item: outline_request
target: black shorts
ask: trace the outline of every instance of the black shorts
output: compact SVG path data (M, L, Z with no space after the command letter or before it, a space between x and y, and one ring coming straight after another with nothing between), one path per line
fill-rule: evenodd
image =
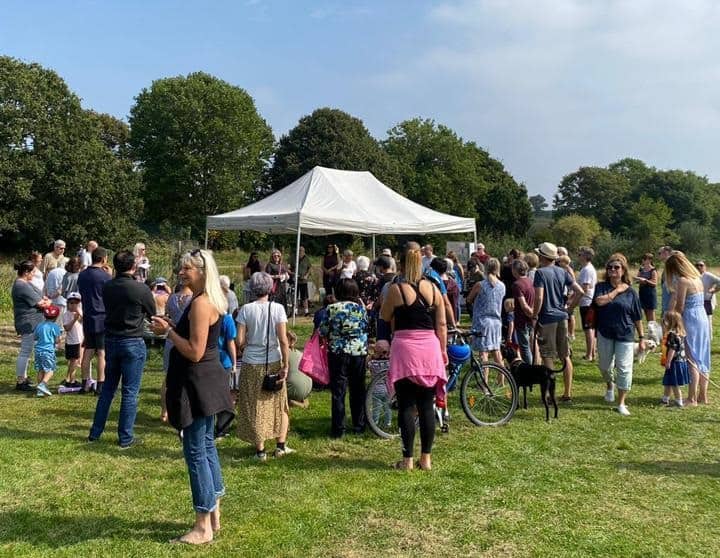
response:
M704 302L704 307L705 311L708 316L711 316L713 313L712 303L711 300L707 300L705 301Z
M298 283L298 299L302 301L306 300L309 298L308 289L308 284L306 283Z
M66 360L77 359L80 357L80 350L81 344L65 344L65 356Z
M89 349L104 350L105 346L105 332L84 332L85 338L84 336L83 348Z

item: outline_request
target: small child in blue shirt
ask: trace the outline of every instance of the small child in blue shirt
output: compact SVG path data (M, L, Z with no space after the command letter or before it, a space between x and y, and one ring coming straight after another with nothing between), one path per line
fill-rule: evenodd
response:
M47 384L52 377L57 366L55 349L59 346L62 332L56 321L60 313L60 307L51 305L42 310L46 319L37 326L34 331L35 341L35 356L34 365L38 375L36 397L50 396L51 392Z

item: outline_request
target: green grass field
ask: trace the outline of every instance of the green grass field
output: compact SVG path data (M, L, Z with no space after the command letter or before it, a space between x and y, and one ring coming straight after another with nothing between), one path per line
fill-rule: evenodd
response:
M177 436L158 420L161 365L158 349L152 350L143 383L136 431L145 444L122 453L117 449L115 428L119 401L115 402L106 433L98 444L88 445L85 441L96 400L90 396L57 396L39 400L14 391L14 350L10 347L0 354L0 556L340 556L718 556L720 493L720 418L717 389L711 389L712 405L695 409L670 409L659 406L661 370L657 353L637 368L629 403L632 417L622 418L601 399L605 389L595 364L577 364L574 405L560 407L560 418L546 423L536 390L529 398L530 410L519 410L507 426L495 429L472 427L459 409L457 392L450 397L452 416L450 433L436 437L433 472L390 470L389 465L400 457L399 441L383 441L370 434L329 440L329 392L313 392L309 410L292 409L289 443L298 453L262 465L251 461L252 448L232 437L219 445L228 496L223 501L223 528L212 545L201 549L171 547L167 541L188 529L193 517L186 471ZM297 327L301 337L308 336L308 324ZM574 354L583 353L578 339Z

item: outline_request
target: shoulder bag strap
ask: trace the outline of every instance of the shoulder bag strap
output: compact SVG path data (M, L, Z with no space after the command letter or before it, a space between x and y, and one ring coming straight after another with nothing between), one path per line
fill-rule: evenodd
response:
M271 311L271 306L272 302L268 301L267 331L266 332L266 344L265 367L265 373L266 375L268 370L269 350L270 333Z

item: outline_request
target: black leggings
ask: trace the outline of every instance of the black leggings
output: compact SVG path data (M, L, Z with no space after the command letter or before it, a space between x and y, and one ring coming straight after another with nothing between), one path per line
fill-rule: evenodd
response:
M415 425L416 409L419 421L421 445L421 452L429 454L432 448L435 432L435 420L434 405L435 387L429 388L419 386L408 379L401 379L394 384L397 397L398 411L398 419L403 447L402 452L404 458L412 458L413 450L415 434Z

